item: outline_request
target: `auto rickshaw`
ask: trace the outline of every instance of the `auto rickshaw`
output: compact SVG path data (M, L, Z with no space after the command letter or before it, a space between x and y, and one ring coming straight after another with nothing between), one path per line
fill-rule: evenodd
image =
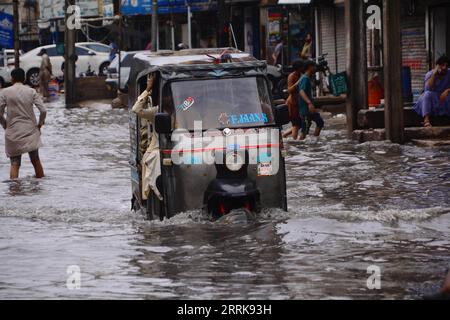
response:
M271 95L266 62L258 60L248 54L232 48L214 49L191 49L176 51L143 52L135 55L129 79L129 94L131 153L132 209L143 212L149 219L168 219L179 213L201 209L209 218L218 219L237 209L257 214L263 208L278 208L287 211L285 164L281 132L281 127L289 122L289 113L286 105L275 106ZM148 123L130 110L146 87L149 76L154 78L154 85L151 95L152 105L158 107L153 123ZM155 131L159 146L151 171L143 169L146 150ZM154 182L153 191L147 195L143 194L144 175L153 175L150 180Z

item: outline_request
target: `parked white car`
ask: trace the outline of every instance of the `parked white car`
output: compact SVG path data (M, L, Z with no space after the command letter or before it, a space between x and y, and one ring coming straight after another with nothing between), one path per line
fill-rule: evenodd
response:
M63 70L64 58L63 53L59 51L56 45L48 45L33 49L20 57L20 67L25 70L27 83L33 86L39 86L39 70L42 58L39 55L42 49L46 49L52 64L53 75L57 77L63 77ZM110 62L109 61L109 52L101 52L88 49L88 48L77 43L75 47L75 52L78 57L76 64L76 70L77 76L83 73L90 71L100 75L105 75ZM12 59L8 60L8 64L14 63Z
M82 46L86 48L95 52L102 53L107 53L109 56L110 50L111 52L111 47L107 45L101 43L95 42L80 42L76 45Z
M8 66L8 62L10 59L14 59L15 55L15 50L13 49L4 49L0 52L0 56L3 56L4 62L6 67L7 64ZM19 50L19 56L21 56L23 55L23 51L21 50Z

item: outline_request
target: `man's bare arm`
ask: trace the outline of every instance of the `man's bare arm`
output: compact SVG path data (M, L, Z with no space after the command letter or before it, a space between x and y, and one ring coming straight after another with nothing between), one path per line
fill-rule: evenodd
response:
M435 80L438 73L438 66L435 70L434 68L431 78L428 80L427 84L430 89L434 89L433 88L435 84Z
M307 103L309 111L313 113L315 113L317 111L314 106L312 101L309 98L304 90L301 90L300 93L300 95L305 102Z
M445 90L442 94L441 93L440 100L443 104L447 99L450 93L450 89Z
M144 119L148 120L153 123L155 118L155 116L158 111L158 106L153 106L152 100L149 92L146 89L138 98L138 99L132 109L132 112L136 113L138 116Z
M272 57L274 65L276 65L278 59L278 55L274 53L273 52Z
M301 89L300 94L302 98L308 105L312 104L312 102L309 98L304 90L302 90Z
M294 78L291 74L288 78L288 93L292 95L292 94L296 94L300 83L300 79L296 82L293 81Z
M34 90L33 98L33 102L34 104L38 109L40 113L38 124L38 126L39 128L43 126L45 123L45 121L47 113L46 107L45 107L43 102L39 94L35 91Z

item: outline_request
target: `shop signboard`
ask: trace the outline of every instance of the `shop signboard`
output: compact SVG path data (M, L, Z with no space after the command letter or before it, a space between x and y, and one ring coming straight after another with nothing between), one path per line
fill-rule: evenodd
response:
M2 12L0 12L0 48L13 48L14 46L14 41L13 20L13 16L9 14Z

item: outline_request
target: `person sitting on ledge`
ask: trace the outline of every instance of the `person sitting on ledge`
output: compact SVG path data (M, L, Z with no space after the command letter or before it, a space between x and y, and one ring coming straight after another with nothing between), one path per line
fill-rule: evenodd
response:
M420 116L424 118L424 127L431 127L431 123L430 116L450 116L450 74L449 65L450 59L446 56L441 56L436 62L436 68L433 70L428 72L425 77L425 91L418 101L414 108L414 109Z

